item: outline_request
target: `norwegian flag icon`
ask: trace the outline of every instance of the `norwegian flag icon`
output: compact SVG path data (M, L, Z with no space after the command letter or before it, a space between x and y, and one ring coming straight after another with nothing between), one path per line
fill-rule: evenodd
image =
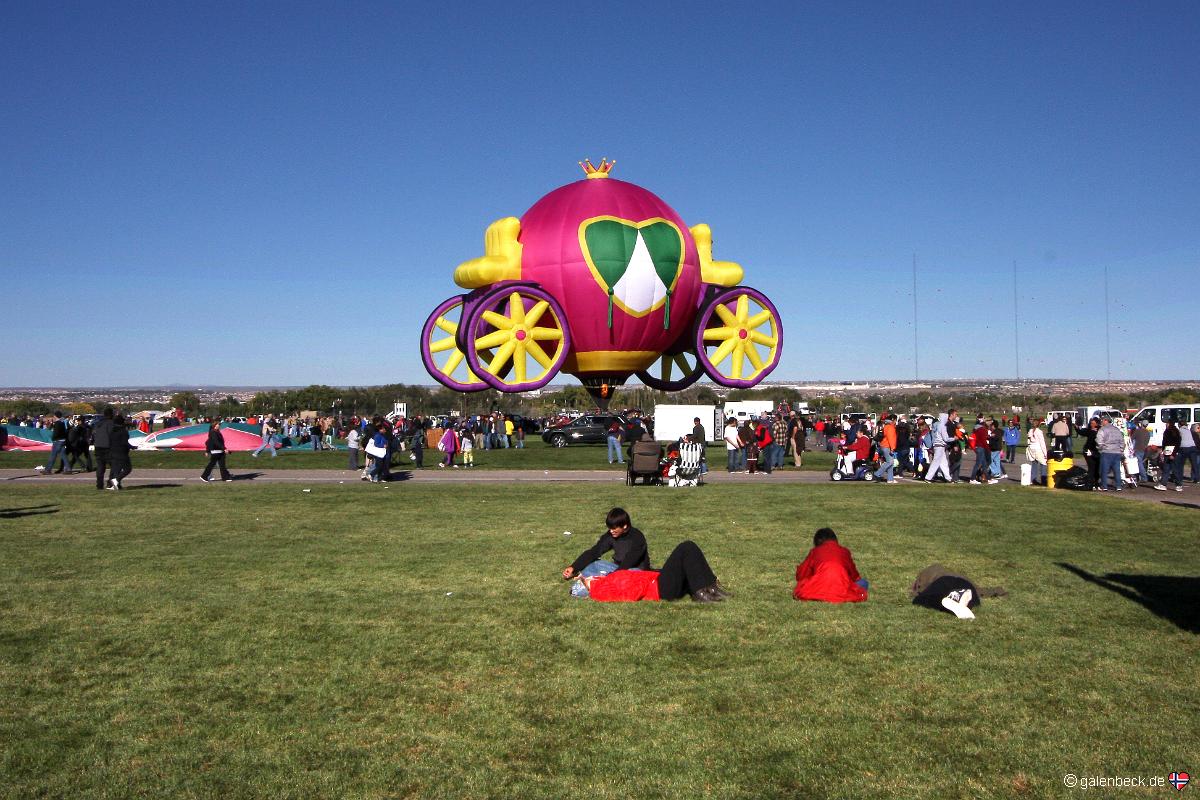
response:
M1175 788L1181 792L1188 784L1190 780L1190 775L1185 772L1171 772L1168 778L1168 782Z

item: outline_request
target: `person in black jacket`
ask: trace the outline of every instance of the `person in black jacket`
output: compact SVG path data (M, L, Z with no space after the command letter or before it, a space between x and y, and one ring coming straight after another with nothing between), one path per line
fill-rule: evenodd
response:
M86 464L85 471L89 472L93 470L92 458L89 449L89 428L82 417L77 417L75 423L68 431L68 440L69 466L72 471L76 471L77 464Z
M226 451L223 436L219 428L220 420L212 420L206 442L206 451L209 456L209 461L201 476L201 480L205 482L211 482L210 476L214 467L218 465L222 481L231 482L233 479L226 466Z
M1097 442L1097 437L1100 425L1098 418L1093 417L1087 426L1079 431L1084 438L1083 451L1087 468L1089 488L1095 490L1099 489L1099 448Z
M130 457L130 447L128 430L125 415L117 415L113 420L112 429L109 435L109 457L111 465L111 476L109 484L106 488L112 490L119 490L123 488L121 481L132 472Z
M1167 419L1162 441L1163 468L1158 486L1164 487L1169 482L1174 482L1176 491L1182 491L1183 475L1183 459L1180 453L1182 436L1173 417Z
M61 411L56 411L54 415L55 419L51 427L51 439L52 447L49 459L45 466L37 468L47 474L52 473L61 473L68 468L68 427ZM54 467L61 456L62 465L55 471Z
M614 559L618 569L651 569L647 545L643 532L631 526L631 521L627 512L620 508L614 508L609 513L606 519L607 532L601 536L595 545L582 553L574 562L563 571L563 579L570 579L610 550L614 552Z
M101 490L105 488L105 474L110 464L110 443L114 425L114 410L109 407L104 409L102 417L93 424L91 436L94 445L96 473L96 489Z

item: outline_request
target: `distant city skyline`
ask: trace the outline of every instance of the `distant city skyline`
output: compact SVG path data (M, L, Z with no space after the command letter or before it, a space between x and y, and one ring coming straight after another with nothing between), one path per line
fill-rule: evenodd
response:
M1186 335L1200 262L1200 162L1194 150L1200 123L1200 7L1193 3L1035 3L809 7L767 2L750 13L704 2L679 10L615 2L596 15L599 38L573 8L535 3L501 16L486 5L463 4L418 15L388 3L291 4L286 14L258 4L143 5L10 4L0 12L0 101L8 111L0 135L0 271L6 289L0 336L10 346L0 378L6 386L327 385L433 384L419 358L419 326L438 302L460 291L450 279L456 264L482 254L484 228L500 216L520 215L545 193L581 177L577 159L617 158L614 174L662 196L688 223L712 225L716 257L742 263L747 284L765 292L779 308L787 333L776 381L1047 378L1189 380L1200 372Z

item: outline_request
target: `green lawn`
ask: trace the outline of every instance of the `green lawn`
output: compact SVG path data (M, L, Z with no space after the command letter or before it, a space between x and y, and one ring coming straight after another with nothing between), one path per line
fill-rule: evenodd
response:
M6 486L0 512L0 791L4 797L539 798L967 798L1064 796L1063 774L1160 776L1196 767L1198 554L1196 510L1010 487L1004 492L906 485L718 486L681 490L591 485L363 485L219 485L103 492L76 486ZM556 574L598 534L606 510L624 504L647 535L655 564L682 538L696 539L735 598L723 604L600 604L572 599ZM821 525L835 526L873 586L870 602L846 607L793 602L792 571ZM986 601L975 621L911 607L905 591L917 571L936 560L964 571L982 585L1004 585L1010 597ZM1059 562L1091 575L1118 575L1092 583ZM1139 586L1143 603L1116 590Z
M476 469L578 470L583 469L624 471L625 466L607 464L607 448L603 445L573 445L563 448L554 448L539 440L528 440L523 449L479 450L474 451ZM229 453L227 461L230 470L267 469L345 469L348 462L347 451L288 450L273 459L265 455L255 458L244 452ZM132 453L133 469L181 469L202 470L207 462L207 456L201 452L136 451ZM48 452L8 452L0 453L0 468L30 469L47 462ZM831 469L833 456L822 451L806 453L804 468L825 471ZM726 462L725 445L711 445L707 446L707 458L712 469L724 469ZM427 449L423 457L426 468L434 467L444 455L435 449ZM400 453L393 458L397 468L409 468L411 464L406 453ZM786 462L791 469L792 460L789 455Z

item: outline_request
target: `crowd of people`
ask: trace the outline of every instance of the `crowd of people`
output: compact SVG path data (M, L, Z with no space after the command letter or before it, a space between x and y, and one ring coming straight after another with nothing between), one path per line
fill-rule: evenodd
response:
M105 408L103 413L90 420L81 416L66 418L61 410L48 417L39 419L40 426L50 429L51 447L46 465L38 465L33 469L46 474L73 474L77 472L95 472L97 490L121 490L123 479L132 473L130 431L136 427L135 421L115 412L112 408Z
M792 456L794 467L802 467L808 432L805 418L797 413L780 410L771 414L765 414L756 419L750 416L742 422L732 417L726 420L723 436L727 454L727 471L769 475L776 469L784 469L787 455Z
M1063 462L1076 456L1076 438L1081 439L1085 488L1103 492L1147 486L1164 492L1170 482L1181 492L1186 467L1191 482L1200 484L1200 422L1189 425L1167 420L1161 445L1153 445L1151 431L1145 421L1097 416L1080 428L1067 414L1057 414L1050 421L1036 417L1028 420L1023 430L1019 416L996 419L978 415L971 426L965 423L957 410L952 408L936 417L880 415L878 422L869 418L817 421L813 429L826 440L826 450L836 451L850 470L870 470L873 477L891 484L904 477L927 482L994 484L1007 478L1002 465L1016 462L1020 442L1025 441L1025 462L1030 466L1030 483L1047 486L1050 462ZM965 478L962 473L967 455L974 456Z
M890 485L906 479L934 482L995 484L1008 478L1002 465L1016 463L1022 442L1031 484L1047 485L1051 464L1081 455L1086 487L1098 491L1121 491L1140 486L1181 491L1185 479L1200 483L1200 423L1179 424L1167 419L1161 445L1151 443L1151 432L1145 422L1098 416L1078 427L1070 415L1056 414L1052 419L978 416L969 425L954 408L938 415L847 415L841 418L819 418L783 408L756 418L728 419L722 433L728 471L767 476L791 463L800 468L811 437L827 451L838 453L836 470L848 478L866 476ZM362 470L363 481L387 481L393 460L406 456L413 467L424 467L425 450L436 448L438 469L473 468L477 451L524 448L530 421L498 412L466 417L371 417L325 418L268 416L254 422L261 426L261 445L250 454L255 457L290 446L326 450L347 448L349 469ZM94 471L93 458L114 471L96 485L114 490L131 470L129 431L151 432L147 416L127 418L108 409L100 415L65 417L61 411L44 417L10 418L7 423L50 429L51 449L47 463L38 470L53 474ZM607 434L609 463L621 463L634 442L650 435L651 420L633 416L623 425L614 420ZM224 445L219 427L211 429L205 451L223 458L208 465L204 479L216 468L225 476ZM692 432L675 443L675 448L710 440L698 417ZM190 421L171 414L164 417L164 426L176 426ZM118 442L101 446L119 427Z

